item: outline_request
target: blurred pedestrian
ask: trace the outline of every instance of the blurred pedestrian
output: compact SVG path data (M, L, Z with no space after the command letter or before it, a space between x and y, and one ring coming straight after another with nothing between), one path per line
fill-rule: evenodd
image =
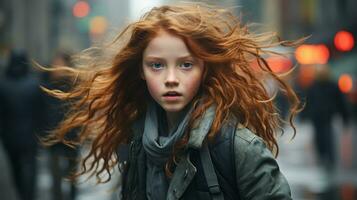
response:
M327 65L323 65L316 68L316 79L308 89L307 87L306 98L305 118L306 116L312 121L314 132L314 142L319 162L328 170L332 170L336 165L336 147L332 124L334 116L339 115L342 117L344 127L347 128L348 126L349 115L347 102L344 95L342 94L337 85L331 78L329 69ZM346 132L345 130L340 131L342 132Z
M0 172L1 170L0 177L0 190L1 198L8 200L18 200L17 191L14 185L14 181L9 164L8 158L3 147L3 145L1 141L2 140L0 136ZM1 115L1 111L0 113Z
M74 180L67 180L66 183L70 185L69 193L65 193L62 182L65 178L69 178L76 168L76 162L78 151L61 143L57 143L49 148L50 154L50 170L52 177L52 194L53 200L58 200L69 199L74 200L76 195L76 189ZM65 102L51 96L47 95L45 99L46 103L45 109L46 109L45 131L52 130L62 121L67 110ZM72 81L71 80L64 71L53 71L45 73L43 85L51 89L59 89L63 91L67 91L70 89ZM52 61L51 66L63 66L72 67L72 64L70 54L64 51L57 52ZM72 139L75 134L74 130L69 134Z
M38 144L37 142L36 131L39 131L43 115L42 109L43 103L43 94L39 86L39 78L30 71L30 66L28 58L24 52L12 52L10 57L9 66L5 69L5 73L0 82L0 89L1 125L1 135L5 149L9 158L16 187L22 200L30 200L34 199L36 182L36 156Z

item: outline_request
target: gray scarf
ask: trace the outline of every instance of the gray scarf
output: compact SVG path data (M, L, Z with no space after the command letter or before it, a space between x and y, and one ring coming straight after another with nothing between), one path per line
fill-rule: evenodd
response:
M167 137L161 137L159 133L159 129L162 124L158 124L159 119L157 109L156 111L157 106L154 102L150 102L147 108L144 131L143 136L143 146L145 150L147 158L147 173L146 182L147 198L150 199L160 200L161 199L166 199L167 192L169 183L166 177L164 168L165 164L171 155L173 147L176 142L182 138L188 123L193 107L189 110L179 124L176 130L174 129L173 133L169 133ZM160 123L165 121L162 119L160 119Z

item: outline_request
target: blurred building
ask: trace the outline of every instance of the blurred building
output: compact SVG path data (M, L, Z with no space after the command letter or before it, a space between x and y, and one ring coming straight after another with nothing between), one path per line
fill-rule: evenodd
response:
M128 17L128 0L122 1L108 0L104 2L91 0L87 1L67 0L1 0L0 5L0 46L7 46L11 48L26 50L32 58L41 63L48 63L50 59L58 49L69 49L73 51L79 51L91 46L92 37L96 37L108 31L108 27L119 27L125 22Z
M116 33L128 22L141 16L145 11L154 6L161 5L167 3L175 3L175 0L152 0L148 1L134 0L107 0L103 1L87 0L2 0L0 4L0 46L6 46L12 48L24 50L28 52L30 57L41 63L48 63L58 49L65 49L77 52L82 50L103 39L105 35ZM226 0L217 2L218 4L235 5L237 1Z

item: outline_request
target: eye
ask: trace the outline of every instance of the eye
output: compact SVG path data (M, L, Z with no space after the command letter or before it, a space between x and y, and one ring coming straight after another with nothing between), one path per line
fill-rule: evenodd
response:
M193 63L191 62L184 62L179 66L184 69L189 69L193 67Z
M150 62L149 64L148 62L148 66L149 66L153 69L157 70L163 68L163 64L159 62Z

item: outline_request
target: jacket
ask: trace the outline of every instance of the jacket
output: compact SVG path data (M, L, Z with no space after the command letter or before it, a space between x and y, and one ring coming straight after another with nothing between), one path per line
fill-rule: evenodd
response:
M224 195L224 199L259 200L281 200L291 199L291 195L290 188L285 178L280 171L277 163L269 149L266 146L263 140L248 129L237 123L228 123L223 126L214 142L208 145L217 176L219 184ZM167 200L184 199L210 199L207 184L202 174L202 166L200 166L197 150L201 149L206 135L209 130L208 124L203 119L198 128L191 131L188 146L188 151L178 163L171 179L167 195ZM123 199L146 199L145 184L145 153L142 147L140 134L137 134L131 143L129 149L129 157L127 160L127 167L128 171L124 170L123 181Z

